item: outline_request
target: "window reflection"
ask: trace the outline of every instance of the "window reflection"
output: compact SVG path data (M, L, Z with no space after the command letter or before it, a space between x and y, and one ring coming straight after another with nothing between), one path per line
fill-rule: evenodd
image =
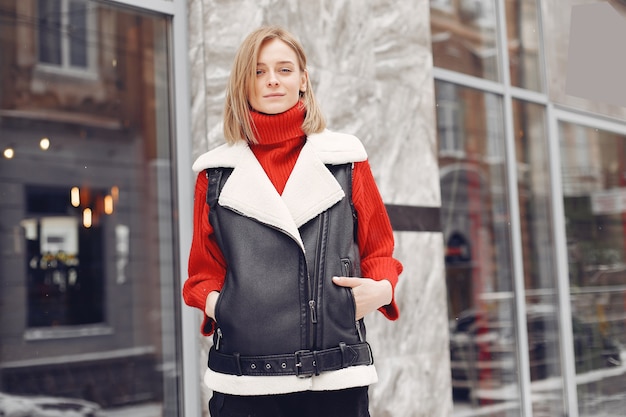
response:
M626 254L626 136L588 127L563 122L559 124L562 167L563 199L567 240L571 302L574 319L574 336L579 408L579 416L592 416L615 413L626 397Z
M505 0L510 79L513 86L536 91L542 91L542 74L540 60L540 25L538 13L538 5L536 0Z
M472 408L495 407L505 416L518 415L519 392L517 379L516 342L514 327L514 302L510 254L509 219L503 137L502 99L498 96L438 81L436 85L437 115L441 150L442 132L464 132L463 140L450 141L456 147L440 153L439 163L442 198L442 224L444 229L446 274L450 324L450 345L452 381L456 413ZM440 105L440 100L457 105Z
M458 1L438 0L430 0L430 12L431 38L433 57L435 66L494 81L499 80L496 23L495 0L462 0Z
M168 20L155 14L144 14L87 0L23 0L0 2L0 150L0 283L0 404L14 404L19 415L48 415L48 410L87 410L84 415L139 415L150 417L177 415L178 377L175 311L179 297L175 277L175 248L170 126ZM35 401L34 396L46 396L46 400Z
M553 251L554 245L552 236L550 180L547 128L544 106L529 103L519 100L514 100L513 105L519 205L522 252L527 318L529 368L531 384L533 415L561 415L563 406L563 388L560 355L557 285Z
M97 48L93 42L92 35L97 29L94 17L94 8L85 0L36 0L36 15L38 20L37 47L38 64L49 69L63 71L81 71L92 70L89 58L97 54Z
M81 206L71 209L67 190L54 187L39 187L27 186L25 191L26 195L26 218L20 222L26 242L27 282L27 327L48 327L100 323L104 322L104 305L102 296L104 288L104 279L101 261L104 255L103 248L103 219L92 219L86 224Z
M455 84L449 83L438 83L437 88L437 129L439 149L440 155L453 155L464 156L465 148L465 132L463 129L463 105L457 100L458 88Z

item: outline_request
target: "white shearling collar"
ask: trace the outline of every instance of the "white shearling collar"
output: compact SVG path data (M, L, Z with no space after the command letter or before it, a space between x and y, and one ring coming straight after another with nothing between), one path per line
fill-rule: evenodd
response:
M280 196L246 142L241 142L231 145L225 144L200 156L194 163L192 168L195 172L218 167L233 168L233 172L224 185L218 201L220 205L279 229L291 236L303 247L298 228L342 199L345 195L339 184L327 168L326 164L339 164L363 161L367 159L367 154L359 139L354 136L325 130L321 133L310 135L302 149L281 196Z
M367 154L362 144L358 138L352 135L335 132L326 129L322 132L308 136L306 146L311 146L319 158L324 164L338 164L363 161L367 159ZM237 165L241 156L249 147L247 143L243 141L239 141L232 145L224 144L199 156L193 164L192 169L196 173L208 168L224 167L233 168Z

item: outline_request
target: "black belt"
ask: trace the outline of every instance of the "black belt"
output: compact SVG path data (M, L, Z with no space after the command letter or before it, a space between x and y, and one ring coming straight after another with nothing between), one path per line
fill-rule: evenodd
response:
M337 370L351 366L373 364L373 358L370 346L367 342L352 345L348 345L342 342L336 347L317 351L301 350L291 354L251 356L242 356L238 354L224 354L216 350L214 346L210 348L208 364L209 368L216 372L234 375L269 376L274 375L295 375L299 377L309 377L325 371Z

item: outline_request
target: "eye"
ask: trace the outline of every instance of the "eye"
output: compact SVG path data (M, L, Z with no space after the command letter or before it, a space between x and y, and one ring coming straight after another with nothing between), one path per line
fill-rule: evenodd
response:
M292 69L288 68L284 68L280 69L280 72L287 73L293 72L292 71Z
M258 76L263 74L265 72L261 69L257 69L256 71L256 75Z

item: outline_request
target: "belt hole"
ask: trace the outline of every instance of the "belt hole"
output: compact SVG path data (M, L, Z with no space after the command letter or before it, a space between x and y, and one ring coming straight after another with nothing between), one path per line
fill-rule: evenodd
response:
M256 369L256 363L255 365L254 363L250 365L251 369Z
M281 368L285 369L287 365L286 364L284 361L282 364L281 362Z
M267 370L271 369L271 366L268 362L265 366L265 367Z

